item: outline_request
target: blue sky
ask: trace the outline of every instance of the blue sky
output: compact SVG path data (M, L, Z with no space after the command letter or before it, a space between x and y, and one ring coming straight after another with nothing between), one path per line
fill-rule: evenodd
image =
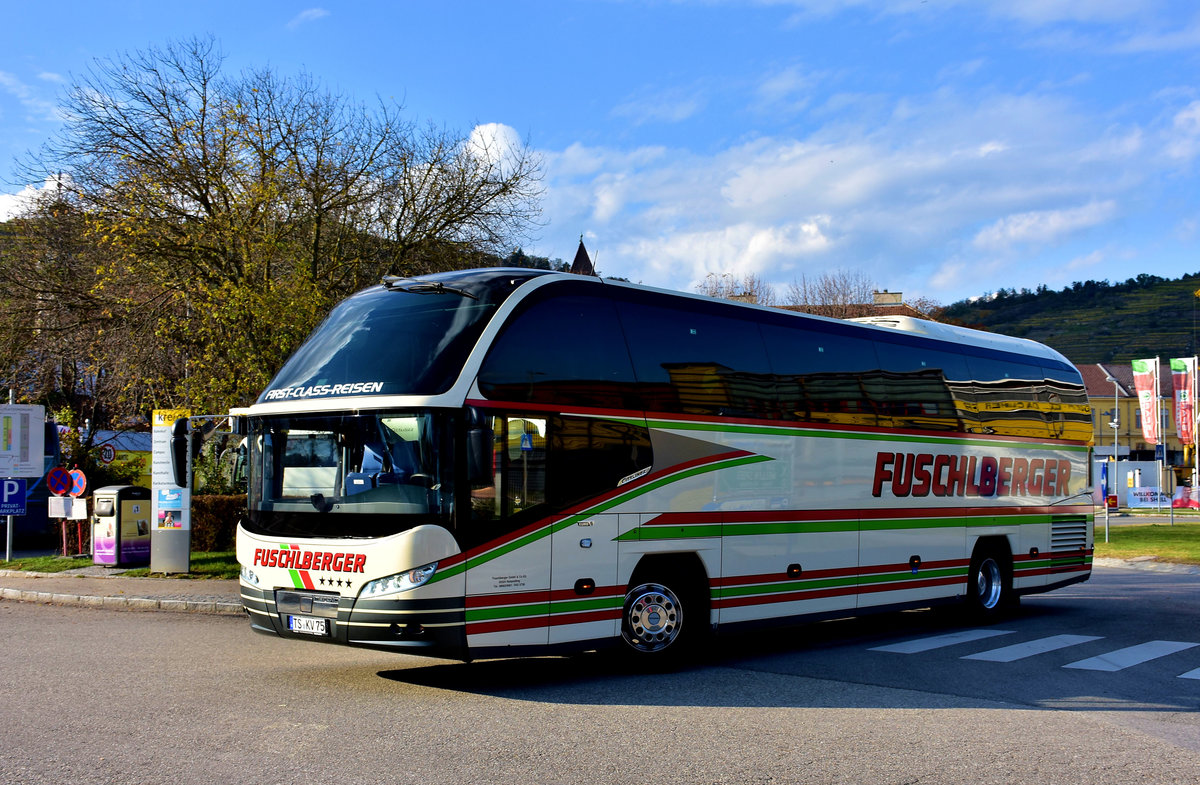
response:
M581 234L600 271L657 286L690 291L707 273L757 274L783 293L790 282L838 270L866 274L878 287L948 303L1003 288L1060 287L1081 279L1120 281L1144 272L1170 277L1200 271L1200 5L1152 0L797 0L662 2L209 2L185 4L123 2L9 3L0 32L0 216L12 208L26 183L14 182L12 159L41 145L59 126L55 103L68 82L97 59L198 34L214 34L232 71L268 65L283 75L306 70L327 85L369 103L377 96L401 101L411 116L468 133L479 125L526 140L544 159L543 227L523 244L527 252L571 260Z

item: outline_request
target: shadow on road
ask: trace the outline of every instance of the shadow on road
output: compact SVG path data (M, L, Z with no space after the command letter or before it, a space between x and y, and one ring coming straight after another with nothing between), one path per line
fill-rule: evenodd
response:
M882 641L942 634L972 627L959 611L945 608L892 613L822 622L734 637L721 637L691 665L668 672L637 672L629 661L611 652L591 652L573 656L493 660L448 664L443 663L378 672L380 677L394 682L524 701L577 705L637 705L728 708L764 707L898 709L967 708L1167 712L1195 711L1200 705L1194 683L1181 685L1175 698L1150 704L1107 690L1104 680L1112 675L1063 671L1037 687L991 679L945 678L935 663L861 656ZM1068 624L1078 612L1070 602L1027 602L1012 618L997 622Z

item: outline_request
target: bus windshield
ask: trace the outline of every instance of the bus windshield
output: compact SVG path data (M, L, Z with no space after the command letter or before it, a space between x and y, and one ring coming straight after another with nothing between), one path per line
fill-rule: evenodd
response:
M299 415L257 418L250 422L248 440L248 530L280 536L377 537L401 531L422 523L447 522L452 498L448 414L422 410L399 410L348 415Z
M257 400L261 403L332 397L372 395L435 395L445 392L456 380L468 355L499 306L518 285L539 274L538 270L447 273L422 279L388 279L384 285L364 290L340 303L280 370Z

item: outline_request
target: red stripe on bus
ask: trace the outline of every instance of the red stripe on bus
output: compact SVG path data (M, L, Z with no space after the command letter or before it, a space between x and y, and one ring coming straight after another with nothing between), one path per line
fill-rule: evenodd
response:
M538 628L548 626L548 617L544 615L515 619L508 619L473 622L468 622L465 629L467 635L480 634Z
M953 576L939 578L921 579L881 584L870 584L795 591L742 597L723 598L714 601L713 606L719 608L743 607L853 595L903 591L966 583L966 576Z
M701 466L753 455L753 453L741 450L733 450L716 455L687 461L648 475L547 517L538 520L523 527L467 551L464 558L469 559L479 557L519 539L551 526L572 516L585 514L588 510L611 499L627 493L640 487L677 473Z
M542 627L555 627L601 621L611 621L621 618L621 609L601 609L601 610L562 614L558 615L529 617L517 619L505 619L466 623L466 635L472 635L530 629Z
M531 590L533 591L475 595L466 596L466 608L471 609L517 605L524 605L550 602L550 593L544 590Z
M908 562L894 564L814 570L805 570L799 576L791 577L783 573L776 573L740 576L728 576L711 580L710 585L717 588L746 585L777 583L875 575L910 571L911 567ZM969 559L956 559L931 562L922 562L918 571L925 571L933 569L943 569L969 566Z
M1002 507L939 507L871 509L853 509L745 511L718 511L663 513L641 524L645 526L709 525L723 523L730 525L785 522L837 521L939 518L970 518L979 516L1054 515L1061 515L1064 511L1082 513L1082 510L1057 506L1006 506Z

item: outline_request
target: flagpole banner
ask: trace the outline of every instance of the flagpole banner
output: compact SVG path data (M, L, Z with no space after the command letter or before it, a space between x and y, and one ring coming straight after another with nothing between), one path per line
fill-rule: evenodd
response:
M1178 486L1175 490L1172 507L1177 508L1197 509L1200 510L1200 488L1184 486Z
M1132 360L1135 388L1139 402L1144 440L1150 444L1157 444L1159 440L1159 432L1157 405L1157 364L1156 359Z
M1173 380L1176 428L1180 439L1185 445L1193 442L1195 421L1194 402L1192 397L1196 371L1195 358L1170 359L1170 364Z

